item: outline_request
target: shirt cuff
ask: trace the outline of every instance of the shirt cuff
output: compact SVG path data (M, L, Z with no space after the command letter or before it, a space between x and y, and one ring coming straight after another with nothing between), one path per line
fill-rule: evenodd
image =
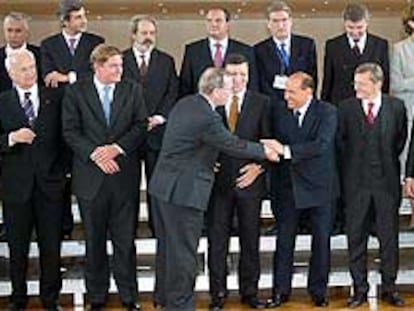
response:
M152 117L156 119L159 123L160 124L164 124L166 121L166 119L161 115L153 115Z
M68 74L69 83L72 84L76 82L77 80L77 75L75 71L70 71Z
M8 145L9 147L13 147L16 143L12 138L12 133L9 133L8 138Z
M284 145L283 148L283 153L284 151L283 155L284 159L288 160L292 159L292 156L290 147L288 145Z
M113 146L117 149L120 154L125 155L125 152L118 144L114 143Z

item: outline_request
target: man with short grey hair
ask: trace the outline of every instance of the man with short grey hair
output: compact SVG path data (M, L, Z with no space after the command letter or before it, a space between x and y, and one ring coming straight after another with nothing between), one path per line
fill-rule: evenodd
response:
M140 160L144 161L145 167L146 181L150 180L161 146L163 136L169 113L176 101L178 90L178 81L175 68L174 59L168 54L156 47L157 37L157 22L152 16L137 16L132 17L130 24L130 34L132 41L132 47L123 52L124 60L123 64L124 68L123 74L123 78L128 78L137 82L143 86L143 93L149 116L148 121L147 138L144 144L140 148ZM148 222L153 235L154 235L153 217L153 208L150 203L151 199L147 195L149 221Z
M157 248L155 304L163 306L168 310L192 311L195 307L194 294L194 289L197 266L197 247L202 228L204 215L207 208L211 190L214 182L214 168L219 152L248 159L262 160L266 158L274 161L278 161L278 154L270 147L240 139L228 132L215 108L226 103L231 93L232 81L230 77L226 75L223 69L217 68L208 68L201 76L199 82L199 94L188 96L180 100L171 111L158 161L149 185L149 191L159 213L154 219L157 242Z
M382 291L381 299L394 306L404 306L404 301L397 292L395 283L397 275L399 254L398 241L399 224L398 219L398 212L401 201L400 167L399 156L405 144L407 135L407 123L406 110L402 101L396 98L382 94L381 90L384 78L380 65L373 63L363 63L356 68L354 79L355 96L340 103L338 107L339 122L338 131L339 161L341 170L342 194L345 210L350 270L353 281L354 294L348 301L349 308L355 308L366 302L369 285L367 278L367 245L371 223L375 223L376 231L380 246L380 269L382 281L381 287Z

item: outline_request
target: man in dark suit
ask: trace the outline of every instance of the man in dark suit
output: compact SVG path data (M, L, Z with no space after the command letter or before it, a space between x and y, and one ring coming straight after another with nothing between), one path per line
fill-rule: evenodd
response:
M312 237L312 246L308 282L308 291L315 306L328 306L327 288L330 265L330 239L332 206L338 190L335 166L335 136L337 124L337 115L335 107L327 103L314 99L314 83L311 76L300 71L288 77L285 89L285 98L287 105L282 102L274 111L273 122L273 135L279 142L278 151L283 157L280 164L273 166L274 192L274 197L278 206L277 215L278 223L278 236L274 261L272 298L268 303L268 307L277 307L289 300L293 271L293 261L297 228L300 217L303 212L308 211Z
M354 81L354 72L357 66L362 63L371 62L377 63L381 66L384 73L384 82L382 88L383 93L388 93L389 87L389 51L387 41L379 37L367 32L369 19L369 13L366 5L355 3L351 3L346 6L343 14L345 33L326 41L324 61L324 72L321 98L336 105L341 101L355 95L353 83Z
M239 291L243 302L253 308L264 308L264 304L257 297L260 272L259 247L261 201L266 193L265 177L262 163L255 162L250 159L235 158L221 153L218 159L218 170L213 188L207 213L207 229L209 245L208 259L211 301L210 310L222 310L227 294L227 286L226 282L228 245L234 213L237 214L241 251L239 263ZM223 106L219 107L215 110L220 113L223 122L230 131L241 138L252 141L256 141L270 136L269 98L247 88L249 65L246 58L240 54L230 54L226 60L225 70L233 79L233 94L230 100Z
M35 56L38 73L40 76L40 52L37 46L27 43L27 41L29 34L29 30L28 17L24 14L20 12L12 12L5 16L3 24L4 37L6 45L0 48L0 93L4 91L12 88L12 82L5 67L5 60L8 54L16 50L27 49L31 51Z
M101 44L92 51L91 59L95 73L93 77L79 81L67 88L63 102L63 129L64 137L74 153L72 174L73 190L77 197L86 234L86 287L92 310L101 310L105 304L109 286L109 265L106 247L108 232L114 248L113 270L121 301L127 310L140 310L139 305L135 303L137 299L136 261L135 239L137 199L139 190L138 149L145 139L147 114L141 88L138 84L125 80L121 81L122 71L122 52L115 47Z
M62 28L62 32L51 36L45 39L41 43L42 73L46 86L57 87L63 84L73 83L83 77L86 77L92 74L89 58L91 51L99 44L105 42L102 37L86 32L87 25L87 21L85 8L81 0L61 0L58 13Z
M267 27L271 35L271 37L256 44L254 48L259 76L259 88L262 93L272 97L272 103L284 100L284 89L287 76L298 71L302 71L308 73L317 83L317 64L316 49L314 40L310 38L294 34L291 31L293 22L291 9L284 1L277 1L267 8Z
M306 37L292 34L292 10L284 1L277 1L267 8L267 27L271 35L271 37L259 43L254 46L259 77L259 88L261 92L271 97L271 109L279 105L285 105L284 100L284 92L287 76L298 71L302 71L308 73L317 83L317 60L315 43L313 39ZM268 234L275 234L277 230L277 224L278 220L276 218L276 224L268 230ZM273 214L277 215L275 201L272 197L271 206ZM302 230L305 226L303 219L300 226ZM274 185L271 182L271 189Z
M170 114L159 158L149 185L149 191L160 215L154 215L155 229L157 240L156 287L154 295L155 304L164 306L167 311L177 310L184 311L194 310L194 289L197 266L197 247L202 227L204 214L207 208L211 190L214 182L214 167L219 151L232 155L248 159L262 160L268 158L276 161L278 157L274 150L260 144L241 140L226 130L218 113L214 111L215 107L222 105L228 100L233 82L220 68L209 68L202 74L199 84L200 93L181 99L172 110Z
M382 300L396 306L401 306L405 303L396 291L395 284L398 267L398 234L399 230L398 211L401 200L400 165L399 156L405 144L407 133L407 123L405 106L401 100L380 93L384 79L384 75L380 65L373 63L366 63L357 67L354 81L356 96L339 103L339 118L338 141L339 148L342 185L346 217L346 227L351 275L353 280L354 294L348 301L348 307L357 307L366 301L369 287L367 280L367 242L372 220L376 225L376 231L380 246L380 269L382 277Z
M27 294L26 276L28 265L28 253L33 229L36 228L40 259L40 298L44 308L51 311L58 310L57 304L61 286L60 263L60 237L62 221L64 181L64 173L61 150L62 141L60 96L57 90L46 90L38 86L35 58L33 53L27 50L21 50L10 53L6 60L6 67L15 87L0 94L0 150L3 162L3 170L1 178L3 183L3 201L6 235L10 253L10 274L12 289L10 310L24 310L28 301Z
M133 42L133 46L124 52L124 70L123 77L131 79L140 83L143 87L143 92L146 105L149 113L148 136L145 145L140 146L141 150L140 155L145 164L146 181L150 180L160 149L166 122L167 122L169 111L176 102L178 90L178 81L175 69L174 59L171 56L155 47L156 42L157 26L156 20L149 16L134 16L131 20L130 30ZM151 230L154 236L151 201L148 194L147 199L148 207L149 223Z
M42 75L46 86L55 87L62 87L75 82L79 79L92 75L89 56L93 48L104 41L102 37L86 32L87 20L84 6L80 0L61 0L58 13L62 28L62 32L51 36L45 39L41 43ZM65 239L70 238L73 229L72 202L71 197L72 193L70 175L68 175L65 191L65 202L63 226L63 230L62 234ZM69 150L66 153L69 163L72 156Z
M225 9L216 7L208 10L206 16L206 27L208 37L191 43L186 45L180 75L180 83L179 96L180 98L186 95L198 93L198 80L205 69L213 66L218 67L222 67L227 56L234 53L243 54L248 60L250 65L249 84L249 88L256 90L258 89L258 80L255 57L251 47L239 41L229 38L230 22L230 13Z

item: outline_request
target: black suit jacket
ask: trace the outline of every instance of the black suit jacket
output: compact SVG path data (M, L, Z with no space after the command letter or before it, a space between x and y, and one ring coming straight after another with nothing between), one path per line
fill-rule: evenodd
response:
M111 114L109 127L106 122L101 102L92 78L88 78L67 87L63 101L63 132L65 140L74 153L72 174L73 190L76 195L83 199L90 199L94 198L104 180L105 174L90 160L90 156L97 146L114 143L118 144L124 151L125 155L119 155L116 159L121 171L115 175L125 191L135 196L138 190L138 146L145 140L147 112L143 98L141 85L125 80L116 84L113 101L111 105Z
M267 138L271 136L270 117L270 101L268 97L254 91L247 91L244 98L234 134L243 139L251 141L258 141L262 138ZM225 193L231 189L235 189L241 197L261 197L266 194L265 173L258 176L254 183L248 187L243 189L236 188L236 180L240 175L239 169L248 163L255 162L250 159L244 159L232 157L224 153L220 153L218 160L220 164L220 168L217 174L214 186L216 191ZM221 116L224 124L228 127L226 113L224 107L220 107L216 109Z
M144 99L150 116L155 115L162 115L168 122L168 116L171 109L177 100L178 92L178 81L173 58L169 55L155 48L151 54L150 61L148 65L148 71L143 81L141 78L138 67L132 47L124 52L124 67L123 78L127 78L135 81L141 83L143 90ZM160 150L165 124L163 124L148 132L147 145L151 150Z
M363 161L363 155L367 150L366 145L365 114L362 107L361 101L355 98L350 98L340 103L338 107L339 118L338 143L341 167L341 175L342 187L345 200L354 197L361 187L361 176ZM383 94L381 108L378 116L380 124L381 138L381 153L380 155L382 167L388 187L386 189L395 199L397 204L401 197L400 168L399 156L405 145L407 134L407 123L405 106L401 100Z
M261 160L265 158L262 145L242 140L231 134L225 127L219 114L214 111L203 95L191 95L180 100L171 111L158 161L149 184L149 193L161 201L187 207L206 211L215 176L214 167L219 151L225 152L231 156Z
M335 164L335 135L337 127L337 113L336 108L328 103L313 99L308 109L301 126L299 129L291 110L289 110L284 102L278 102L273 117L273 134L282 144L290 146L292 159L282 159L280 163L273 166L273 174L275 197L277 201L285 200L287 192L293 191L294 205L298 209L326 206L330 205L337 196L339 190Z
M360 57L356 57L352 51L347 38L346 33L327 41L325 46L324 67L324 73L323 84L321 94L321 98L336 105L343 100L355 96L354 89L354 72L357 66L363 63L372 62L379 64L384 72L383 92L387 93L389 89L389 69L388 44L386 40L368 33L365 49Z
M214 67L214 63L210 51L208 38L206 38L186 45L183 61L180 73L180 81L179 96L180 98L186 95L198 93L198 80L205 69L209 67ZM249 80L248 89L258 90L258 79L255 56L252 47L236 40L230 39L229 38L228 45L224 59L229 55L235 53L241 54L245 56L249 63Z
M5 46L3 46L0 50L0 93L6 90L8 90L12 88L12 82L5 67L5 61L6 57ZM39 47L29 44L27 44L27 49L31 51L34 55L35 56L38 75L38 80L40 83L41 79L41 70L40 63L41 65L40 51Z
M9 148L8 137L11 132L23 127L30 127L27 118L19 100L17 91L13 88L0 94L0 149L3 165L2 172L3 200L15 203L26 202L30 197L35 182L44 194L54 200L58 199L63 196L64 184L64 164L62 160L62 148L63 142L61 128L61 91L52 89L39 89L40 99L40 105L37 117L32 130L37 134L32 144L17 144Z
M92 71L90 63L90 55L93 49L99 44L104 42L103 38L94 34L85 32L83 33L76 49L75 55L71 55L69 48L62 33L59 33L45 39L41 43L42 74L43 78L49 73L53 71L57 71L61 73L66 74L71 71L76 72L78 80L92 74Z
M306 37L293 34L291 36L291 45L290 64L289 68L284 68L283 62L276 52L276 45L272 37L256 44L254 48L259 76L259 83L260 91L265 94L271 96L275 101L284 100L284 91L274 88L273 85L275 75L289 75L298 71L302 71L307 73L312 76L316 84L318 80L317 69L317 60L315 43L313 39Z

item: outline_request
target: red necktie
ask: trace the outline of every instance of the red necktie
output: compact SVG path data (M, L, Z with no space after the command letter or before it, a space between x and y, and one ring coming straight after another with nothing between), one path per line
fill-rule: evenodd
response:
M376 118L373 111L374 103L370 102L369 104L368 102L368 110L366 116L366 120L369 125L373 125L375 121L375 117Z
M214 66L218 68L222 67L223 61L222 49L222 45L220 43L216 43L215 45L216 49L214 56Z

